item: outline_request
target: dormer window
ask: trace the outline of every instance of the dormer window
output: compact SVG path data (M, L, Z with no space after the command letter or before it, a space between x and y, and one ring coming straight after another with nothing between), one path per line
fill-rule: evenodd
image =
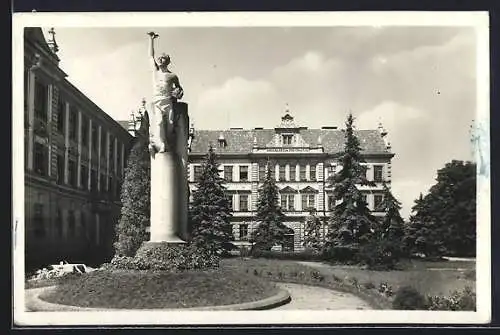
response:
M218 139L218 144L219 148L224 148L228 145L227 144L226 140L223 134L221 133Z
M292 145L292 141L293 135L289 134L282 135L283 137L283 144L286 145Z

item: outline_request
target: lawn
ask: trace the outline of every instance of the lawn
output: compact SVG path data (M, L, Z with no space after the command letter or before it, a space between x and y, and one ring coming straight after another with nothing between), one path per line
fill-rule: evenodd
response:
M222 269L211 271L190 271L175 273L162 272L158 273L151 273L135 271L98 271L82 275L77 278L73 277L57 287L55 291L44 292L40 297L43 300L54 303L84 307L121 308L133 309L156 308L184 308L231 304L255 301L269 297L277 293L278 289L271 283L263 279L231 272Z
M298 263L293 261L262 259L249 259L245 260L235 259L229 259L222 262L221 266L240 271L245 271L245 268L251 267L262 269L262 273L273 272L284 272L294 268L298 271L310 272L312 267L327 277L333 275L339 278L348 280L354 277L361 284L372 283L376 288L382 283L386 283L392 287L394 292L399 287L407 285L413 286L423 294L442 295L446 295L455 290L461 290L467 286L475 290L475 262L453 262L449 261L437 262L426 262L418 260L412 260L402 264L404 270L386 271L375 271L367 270L357 266L328 265L319 263L302 262Z

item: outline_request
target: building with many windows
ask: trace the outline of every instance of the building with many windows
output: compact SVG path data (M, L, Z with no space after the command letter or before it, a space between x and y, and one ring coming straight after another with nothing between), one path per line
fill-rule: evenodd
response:
M49 31L50 38L46 41L41 28L26 28L24 36L24 118L25 204L25 252L27 266L37 266L49 262L102 260L112 255L113 228L120 214L119 196L126 160L132 137L124 128L96 105L66 79L67 75L59 68L58 48L53 29Z
M335 202L332 189L327 182L327 177L340 169L338 158L344 147L344 131L335 127L323 127L319 129L311 129L295 124L294 119L287 110L279 125L271 129L256 128L252 129L234 128L227 130L192 130L194 135L189 156L190 161L188 174L191 190L195 189L197 180L201 172L201 165L208 151L209 145L213 146L220 162L220 174L226 181L227 195L233 209L233 232L236 244L248 245L248 236L258 223L255 219L258 191L265 175L266 163L269 159L271 172L276 179L279 190L280 205L286 216L286 225L290 228L287 243L282 246L285 251L301 250L304 236L305 220L313 208L320 217L329 216ZM387 134L380 125L379 129L354 131L362 146L362 154L366 162L368 179L377 183L374 187L360 186L368 204L374 215L384 215L375 211L382 199L382 180L390 184L391 178L391 160L394 155L386 138Z

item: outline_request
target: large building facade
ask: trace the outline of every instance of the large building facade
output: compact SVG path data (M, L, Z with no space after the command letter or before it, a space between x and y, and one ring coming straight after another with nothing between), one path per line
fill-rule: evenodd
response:
M46 40L40 28L26 28L24 36L24 118L25 204L25 258L27 268L61 260L91 262L106 259L112 255L113 229L120 213L119 195L132 136L119 124L98 107L66 79L67 75L59 68L58 48L53 30L49 31L50 38Z
M193 130L194 137L192 141L188 173L191 191L196 189L196 183L201 172L202 164L210 145L215 149L220 165L221 176L226 180L227 194L233 210L232 224L235 244L243 246L249 246L248 238L258 224L255 218L258 192L264 178L267 161L279 189L279 202L286 216L285 224L289 229L286 242L281 248L286 251L299 251L303 249L305 221L312 208L320 218L329 216L335 203L333 192L327 181L328 176L341 169L338 158L344 147L345 137L344 131L335 127L323 127L319 129L311 129L295 124L293 116L287 110L279 125L273 129L256 128L252 129L232 128L228 130ZM368 179L375 182L375 186L359 186L364 194L369 207L375 215L384 215L375 211L383 198L382 189L384 180L389 186L391 181L391 160L394 155L386 138L387 134L380 125L378 129L354 131L361 144L363 158L366 162Z

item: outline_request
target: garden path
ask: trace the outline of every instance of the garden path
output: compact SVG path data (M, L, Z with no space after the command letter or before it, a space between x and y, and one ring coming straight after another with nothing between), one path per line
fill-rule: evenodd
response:
M276 308L274 310L305 310L303 309L312 310L369 310L373 309L369 304L360 298L352 294L337 291L320 287L289 283L276 283L277 286L288 291L290 294L292 299L289 303Z

